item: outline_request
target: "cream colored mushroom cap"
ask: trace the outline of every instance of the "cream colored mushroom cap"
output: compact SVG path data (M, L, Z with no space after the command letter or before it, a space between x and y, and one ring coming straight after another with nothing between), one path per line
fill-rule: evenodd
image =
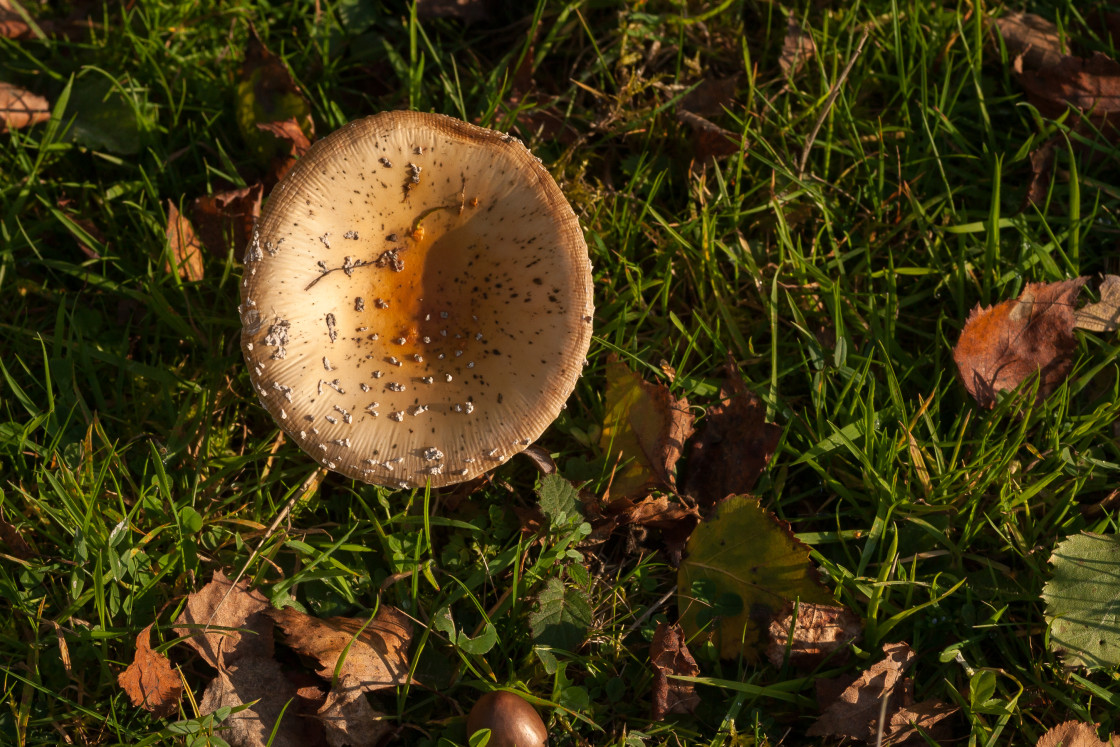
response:
M362 481L397 487L440 486L463 481L488 471L535 441L560 412L579 378L591 339L593 307L590 263L578 220L551 176L518 139L445 116L415 112L387 112L350 123L316 143L271 193L246 253L241 295L242 346L255 390L284 431L323 466Z

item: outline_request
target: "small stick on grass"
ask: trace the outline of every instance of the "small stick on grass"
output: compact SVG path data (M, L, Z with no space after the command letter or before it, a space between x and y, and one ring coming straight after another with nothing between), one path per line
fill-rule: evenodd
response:
M855 63L861 55L864 46L870 34L870 28L865 28L863 33L858 42L854 52L839 76L832 86L823 108L814 124L800 156L797 174L798 179L803 176L812 147L819 132L839 95L841 89Z

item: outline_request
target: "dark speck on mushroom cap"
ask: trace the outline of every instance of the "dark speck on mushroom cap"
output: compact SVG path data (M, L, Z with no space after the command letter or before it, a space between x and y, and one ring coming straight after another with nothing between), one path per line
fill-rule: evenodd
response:
M517 139L443 116L413 112L388 112L351 123L315 144L272 193L247 251L242 290L242 344L254 389L285 431L324 466L360 480L397 487L450 485L489 471L536 439L558 414L580 375L591 337L592 302L590 262L576 217L549 173Z

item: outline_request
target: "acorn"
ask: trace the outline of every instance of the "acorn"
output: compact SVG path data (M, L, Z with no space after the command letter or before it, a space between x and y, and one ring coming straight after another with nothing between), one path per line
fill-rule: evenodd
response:
M492 733L487 747L544 747L547 743L548 734L544 723L537 711L527 701L515 694L503 691L495 691L483 695L470 711L467 722L467 731L470 736L482 729L489 729Z

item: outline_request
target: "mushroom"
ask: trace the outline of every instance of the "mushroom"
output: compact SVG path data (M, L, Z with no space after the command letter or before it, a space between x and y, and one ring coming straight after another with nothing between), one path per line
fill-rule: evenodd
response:
M542 747L547 744L548 734L544 722L533 706L516 694L504 691L494 691L483 695L472 708L468 716L467 727L469 736L483 729L489 729L491 733L488 747Z
M247 248L241 294L242 347L255 391L284 431L323 466L359 480L394 487L441 486L468 480L497 466L536 440L562 409L582 371L592 332L591 266L577 218L547 170L516 138L441 115L401 111L380 113L351 123L316 143L273 190Z

